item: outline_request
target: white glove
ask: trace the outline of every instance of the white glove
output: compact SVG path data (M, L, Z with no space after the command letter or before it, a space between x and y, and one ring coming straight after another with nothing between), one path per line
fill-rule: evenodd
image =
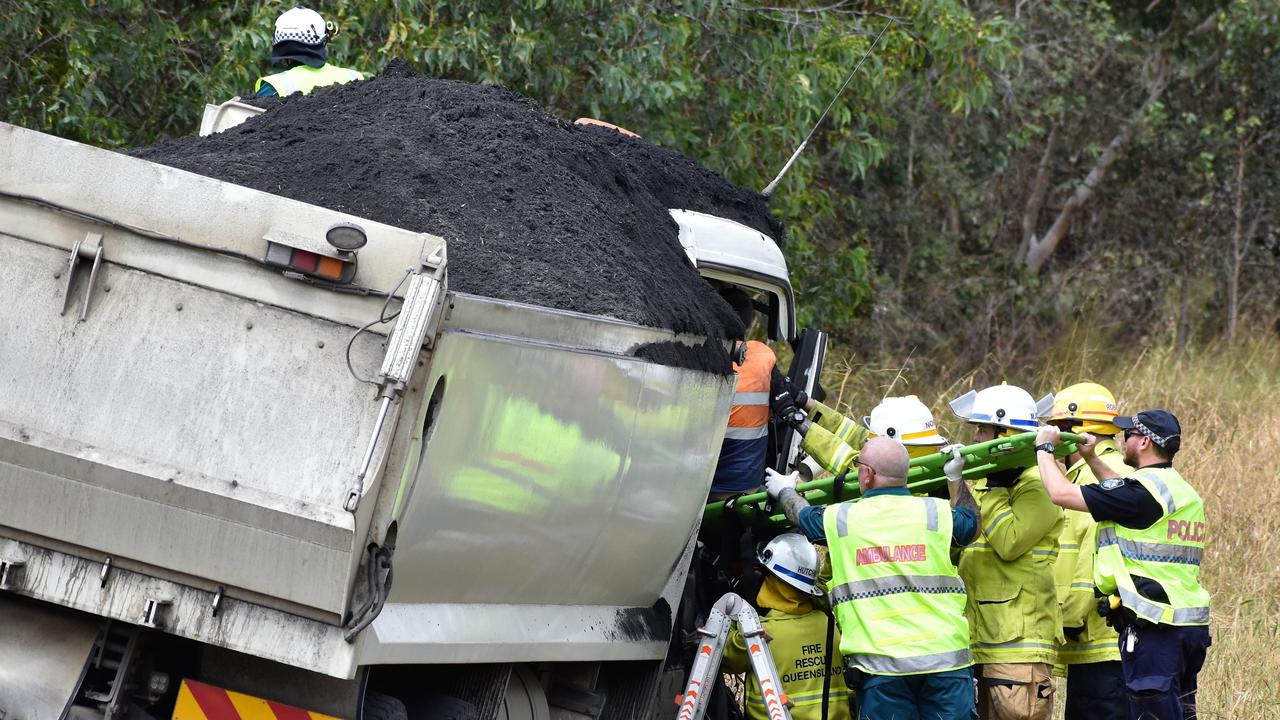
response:
M963 478L963 472L966 462L965 458L960 451L963 446L958 444L952 444L939 449L941 453L949 453L952 457L950 460L946 461L943 467L944 473L949 482L960 482Z
M798 470L786 475L780 474L770 468L766 468L766 480L765 485L768 495L775 500L779 498L782 491L788 488L795 490L798 480Z

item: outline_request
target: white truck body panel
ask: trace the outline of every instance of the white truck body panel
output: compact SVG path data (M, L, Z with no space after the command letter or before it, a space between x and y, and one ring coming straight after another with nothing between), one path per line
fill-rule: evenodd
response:
M380 295L343 293L301 282L261 263L272 230L318 238L335 222L355 222L369 235L351 288L389 293L413 266L442 250L443 241L0 123L0 498L0 561L18 561L22 568L1 591L132 623L145 622L149 600L163 607L153 624L168 633L342 678L369 664L660 659L733 396L735 378L653 364L634 356L640 344L700 340L620 321L451 293L449 312L387 424L356 513L342 507L371 433L378 404L376 389L350 376L344 352L348 338L383 309ZM372 626L347 643L343 617L359 600L367 545L397 540L389 604ZM71 286L72 311L61 314L69 252L86 233L101 233L104 257L97 283ZM350 357L356 374L374 378L382 361L384 324L355 339ZM78 310L86 294L93 304L82 322Z

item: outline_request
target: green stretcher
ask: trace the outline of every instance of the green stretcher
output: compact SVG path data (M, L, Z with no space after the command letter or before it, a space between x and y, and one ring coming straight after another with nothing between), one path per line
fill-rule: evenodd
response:
M967 461L962 475L967 479L983 478L994 472L1035 465L1035 431L966 446L960 449ZM789 525L784 516L775 512L768 494L762 490L707 504L703 510L702 532L717 528L725 512L736 512L744 525L781 529ZM812 505L826 505L860 498L856 466L841 476L832 476L798 484L797 491ZM924 494L944 486L946 482L943 466L952 456L948 454L934 453L910 460L907 486L913 493ZM1054 455L1061 457L1071 454L1084 439L1078 434L1063 433Z

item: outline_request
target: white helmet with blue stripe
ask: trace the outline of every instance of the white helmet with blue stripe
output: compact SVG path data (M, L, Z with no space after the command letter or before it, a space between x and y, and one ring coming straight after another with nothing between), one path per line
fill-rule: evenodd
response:
M1047 395L1038 402L1024 389L1006 384L1002 384L977 391L973 390L951 401L950 406L955 414L970 423L991 425L1023 432L1035 431L1041 418L1047 416L1052 409L1053 395Z
M795 533L784 533L774 538L760 551L758 558L767 570L785 583L812 595L819 596L824 594L824 590L817 587L816 581L821 558L816 548L802 535Z

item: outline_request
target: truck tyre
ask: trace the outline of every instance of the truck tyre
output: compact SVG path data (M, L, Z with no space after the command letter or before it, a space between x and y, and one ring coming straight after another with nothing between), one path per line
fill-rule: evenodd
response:
M367 691L361 713L361 720L408 720L408 715L405 704L397 698L373 691Z

